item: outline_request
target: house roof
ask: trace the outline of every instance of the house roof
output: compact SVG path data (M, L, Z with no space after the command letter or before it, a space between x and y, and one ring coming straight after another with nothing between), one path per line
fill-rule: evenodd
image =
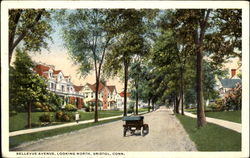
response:
M221 79L221 83L223 88L235 88L235 87L237 83L241 83L241 80L239 79Z
M113 85L109 85L111 86L107 86L111 93L115 90L116 87Z
M95 92L96 90L96 83L92 85L88 83L87 84L92 91ZM98 87L99 91L100 91L105 87L100 81L99 85L99 89Z
M55 70L54 69L53 74L57 74L56 75L60 73L62 71L60 70Z
M120 92L119 95L122 97L124 97L124 92ZM127 96L128 98L131 94L127 92L127 94L126 92Z
M42 65L38 64L40 65L36 65L34 69L35 72L41 76L46 77L44 78L48 78L48 74L44 73L45 72L49 70L50 68L50 67Z
M79 86L73 85L73 86L75 90L75 91L79 92L83 87L84 86Z

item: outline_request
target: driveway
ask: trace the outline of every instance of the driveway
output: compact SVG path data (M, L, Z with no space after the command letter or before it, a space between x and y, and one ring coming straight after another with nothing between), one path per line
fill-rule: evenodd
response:
M165 107L162 107L154 112L149 113L144 115L144 123L147 123L149 126L149 133L144 137L139 134L131 135L128 133L126 137L123 137L123 121L118 121L97 126L83 129L78 131L44 139L34 143L21 146L14 149L20 151L196 151L195 145L190 139L184 129L180 123L170 110Z

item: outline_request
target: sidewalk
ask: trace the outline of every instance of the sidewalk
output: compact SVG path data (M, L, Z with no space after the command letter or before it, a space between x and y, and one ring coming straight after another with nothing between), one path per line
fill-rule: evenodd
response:
M91 123L95 122L94 121L94 119L91 120L81 121L80 120L77 124L76 122L67 123L59 125L50 126L46 127L42 127L30 129L20 130L12 132L9 133L9 136L15 136L19 135L32 133L44 131L49 130L65 127L84 124ZM122 115L117 115L119 116L115 116L103 118L98 119L98 121L110 120L111 119L120 118L124 116ZM148 112L142 112L138 114L144 114Z
M219 119L211 118L210 117L206 117L206 121L211 123L216 124L223 127L233 130L239 133L243 133L241 132L242 128L242 125L238 123L227 121ZM185 115L193 118L197 118L197 115L191 114L193 113L185 112L184 113Z

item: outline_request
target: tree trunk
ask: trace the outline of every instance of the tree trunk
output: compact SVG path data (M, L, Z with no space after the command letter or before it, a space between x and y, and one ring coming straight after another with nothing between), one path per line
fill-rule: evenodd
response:
M183 78L183 68L181 68L181 114L184 115L184 110L183 99L184 101L183 96L183 91L184 87Z
M154 105L155 103L153 98L152 101L152 111L154 111L155 106Z
M28 123L28 128L31 128L31 103L32 105L31 101L28 105L28 121L27 119Z
M99 85L99 75L96 79L96 84L95 99L95 111L94 114L95 112L94 118L94 122L98 122L98 99Z
M174 96L173 101L174 109L173 110L175 114L176 112L176 98Z
M176 96L176 103L175 101L176 105L176 113L179 114L179 110L180 98L179 100L178 96Z
M136 115L138 115L138 97L139 99L138 90L138 85L136 85ZM136 84L138 84L137 82Z
M124 71L125 75L124 90L124 116L127 116L127 89L128 75L128 64L125 60L124 62Z
M150 97L148 100L148 112L150 112Z
M202 57L203 59L202 53L199 47L197 50L196 57L197 55L196 75L197 82L196 80L197 88L197 124L198 128L201 127L202 127L206 124L206 120L204 110L203 93L203 85L202 81L203 77L202 66Z

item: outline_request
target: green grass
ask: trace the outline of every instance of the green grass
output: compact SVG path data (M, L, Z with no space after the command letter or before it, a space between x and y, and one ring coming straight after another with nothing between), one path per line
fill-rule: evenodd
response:
M180 115L176 115L176 116L180 121L193 142L195 143L198 151L241 151L241 134L231 130L209 123L204 127L198 129L196 125L197 125L196 119L189 117Z
M241 111L225 111L221 112L207 112L205 113L206 117L208 117L220 119L234 122L239 123L241 123Z
M26 129L27 121L27 113L17 113L19 114L10 117L9 122L9 128L11 132L14 131L25 129ZM98 118L101 118L115 116L123 114L123 112L121 111L99 111L98 114ZM32 127L40 127L40 124L39 117L45 113L43 112L33 112L31 115L31 121L34 126ZM94 119L94 112L85 112L79 111L80 115L80 121L89 120ZM68 122L54 122L54 124L59 124L66 123ZM50 114L54 116L54 112L50 112ZM55 121L54 118L53 121Z
M241 123L241 111L224 111L218 112L220 111L216 112L210 111L211 110L207 109L208 111L205 112L205 116L208 117L220 119L229 121L239 123ZM196 114L196 110L198 109L185 109L186 112L190 112L194 114Z
M119 120L122 118L117 118L115 119L108 120L102 121L100 121L96 123L90 123L79 125L72 126L55 129L46 131L39 132L28 134L21 135L9 137L10 148L16 147L17 146L23 143L29 142L32 141L36 141L40 139L53 136L58 135L75 131L89 127L98 125L114 121Z
M144 112L148 111L148 108L140 108L139 107L138 112Z
M186 112L196 113L197 109L196 108L194 109L184 109L185 113Z

